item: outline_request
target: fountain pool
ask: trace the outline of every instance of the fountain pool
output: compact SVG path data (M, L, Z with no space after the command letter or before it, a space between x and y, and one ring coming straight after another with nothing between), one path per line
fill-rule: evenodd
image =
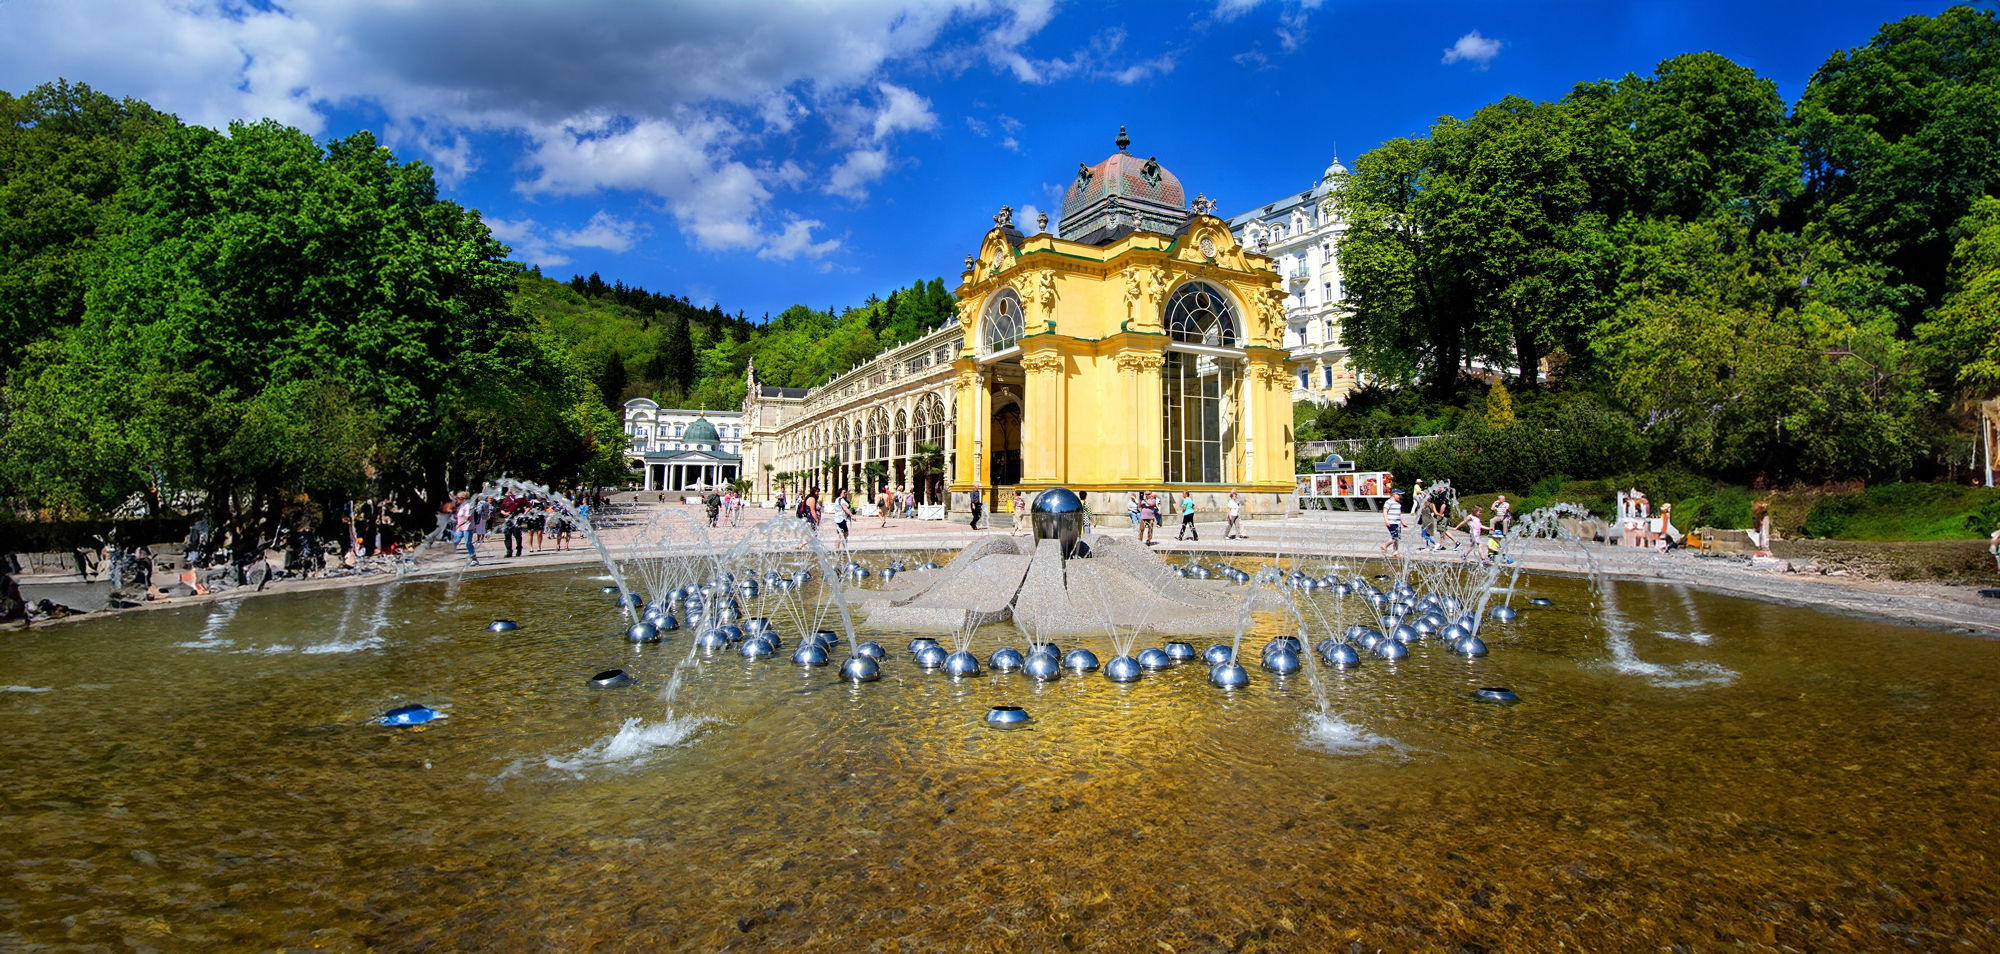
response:
M958 680L919 669L902 649L917 632L867 631L891 651L879 682L854 686L785 658L746 660L732 649L694 657L669 711L661 697L695 638L685 627L656 645L631 645L601 575L579 570L404 583L164 610L0 636L0 950L330 950L1046 950L1649 949L1787 945L1799 949L1998 949L2000 770L2000 644L1672 588L1542 577L1520 583L1520 619L1481 630L1492 654L1469 661L1422 640L1404 661L1322 671L1325 711L1304 674L1279 680L1250 662L1247 688L1218 692L1199 661L1118 685L1095 673L1039 683L1018 672ZM416 702L446 716L408 729L375 724L383 712ZM978 655L1029 640L1003 622L972 634ZM1033 721L1004 733L984 723L992 705L1021 705ZM1281 617L1257 616L1243 652L1279 634ZM617 667L634 678L627 688L592 688L591 676ZM1474 697L1485 686L1510 686L1520 701L1504 706ZM1108 638L1064 638L1110 659Z

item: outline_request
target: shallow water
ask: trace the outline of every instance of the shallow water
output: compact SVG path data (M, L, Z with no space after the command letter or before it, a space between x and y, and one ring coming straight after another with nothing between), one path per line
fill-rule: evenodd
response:
M0 949L653 950L1312 950L1764 948L1982 950L1998 949L2000 644L1658 586L1524 580L1519 621L1486 630L1493 655L1468 663L1423 642L1406 662L1326 675L1327 718L1306 681L1253 671L1249 690L1222 695L1194 665L1119 687L1094 674L1039 686L1015 674L955 682L914 668L894 633L882 683L853 687L778 660L696 659L670 715L659 697L691 640L630 648L590 574L558 572L267 597L0 635ZM408 701L442 707L449 717L418 728L385 729L370 720ZM995 703L1023 704L1037 720L1023 732L988 731L980 717ZM631 689L591 690L587 677L615 665L638 677ZM1005 625L979 630L979 652L1024 641ZM1510 685L1519 705L1478 704L1471 690ZM483 628L496 615L522 622L509 634ZM1265 617L1244 658L1278 628Z

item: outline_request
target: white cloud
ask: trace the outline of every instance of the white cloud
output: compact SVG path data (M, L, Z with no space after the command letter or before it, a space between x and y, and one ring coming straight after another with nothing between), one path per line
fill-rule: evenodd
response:
M1130 85L1156 75L1163 75L1172 71L1175 65L1175 56L1170 53L1137 63L1123 69L1112 72L1108 77L1122 85Z
M818 242L813 241L813 230L822 227L821 221L809 219L792 219L787 221L782 230L757 253L759 259L774 260L792 260L800 257L823 258L839 248L841 243L837 238Z
M533 219L508 220L488 217L483 220L493 235L511 247L514 258L525 263L551 267L570 264L572 259L568 256L556 251L539 224Z
M1027 234L1036 234L1036 216L1041 214L1041 210L1031 202L1020 206L1015 216L1017 227Z
M566 247L586 247L621 253L630 250L644 230L638 223L616 217L600 209L582 228L571 230L558 230L551 235L555 242Z
M876 85L884 100L873 121L873 138L879 142L895 132L910 130L928 130L937 127L937 118L930 108L929 100L905 88L883 82Z
M825 189L829 193L856 200L866 199L867 186L880 179L889 168L889 155L884 149L858 149L849 152L839 164L829 173Z
M1483 37L1477 29L1460 37L1453 46L1445 50L1441 63L1449 65L1460 62L1474 63L1480 69L1485 69L1498 54L1502 46L1500 41Z
M1262 0L1217 0L1213 16L1216 20L1224 22L1232 21L1251 11L1260 4Z

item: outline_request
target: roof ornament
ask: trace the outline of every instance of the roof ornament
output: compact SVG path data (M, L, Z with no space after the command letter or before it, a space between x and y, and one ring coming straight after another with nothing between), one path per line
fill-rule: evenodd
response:
M1081 189L1087 187L1092 178L1092 173L1087 163L1080 162L1075 184L1076 188Z
M1043 233L1048 231L1049 216L1045 211L1038 211L1036 221L1038 233Z
M1158 187L1161 180L1162 168L1155 157L1149 157L1141 170L1141 175L1150 186Z
M997 227L1004 230L1013 228L1012 216L1013 210L1011 206L1003 205L998 213L994 215L993 219Z
M1205 193L1200 193L1192 202L1193 211L1198 215L1213 215L1216 205L1214 201L1207 198Z
M1118 136L1115 143L1120 153L1125 153L1130 143L1130 139L1126 132L1126 127L1121 124Z
M967 271L971 271L975 266L975 259L973 255L969 253L964 257L964 269Z

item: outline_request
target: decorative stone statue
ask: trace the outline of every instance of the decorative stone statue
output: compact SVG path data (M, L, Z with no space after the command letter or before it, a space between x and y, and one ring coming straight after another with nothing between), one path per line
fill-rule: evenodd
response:
M1212 215L1216 206L1215 202L1207 198L1204 193L1200 193L1193 201L1192 206L1195 213L1199 215Z
M1048 232L1049 215L1044 211L1037 213L1036 222L1038 233Z
M994 217L994 221L997 227L1005 230L1013 227L1012 218L1013 211L1011 206L1003 205L1000 210Z

